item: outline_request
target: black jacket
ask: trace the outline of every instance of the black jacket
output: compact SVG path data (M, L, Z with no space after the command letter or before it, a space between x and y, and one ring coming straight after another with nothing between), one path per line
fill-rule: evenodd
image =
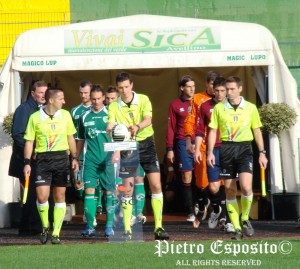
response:
M24 151L25 143L24 136L30 115L37 111L39 109L36 101L30 96L27 101L18 106L14 114L13 119L12 129L13 145L13 150L10 162L8 175L21 179L25 178L23 172L24 164Z

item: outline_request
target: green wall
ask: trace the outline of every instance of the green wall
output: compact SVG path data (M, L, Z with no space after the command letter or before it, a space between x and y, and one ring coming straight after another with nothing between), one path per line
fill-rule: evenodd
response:
M219 20L248 22L257 23L265 26L273 33L277 40L285 61L298 83L298 96L300 96L300 13L300 0L226 0L162 0L70 0L71 20L72 23L124 16L139 14L167 15L172 16Z

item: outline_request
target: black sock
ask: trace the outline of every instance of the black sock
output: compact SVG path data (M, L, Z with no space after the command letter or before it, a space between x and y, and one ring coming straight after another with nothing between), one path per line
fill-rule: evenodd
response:
M184 207L188 214L193 214L194 212L193 207L192 192L191 183L183 183L182 186L183 186L182 189L183 201Z
M222 210L220 217L220 219L225 218L223 219L229 220L229 217L227 216L226 199L225 188L224 186L220 186L219 192L220 202Z

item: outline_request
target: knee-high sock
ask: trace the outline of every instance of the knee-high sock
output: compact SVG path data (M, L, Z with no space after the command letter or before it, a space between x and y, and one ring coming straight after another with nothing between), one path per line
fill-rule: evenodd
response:
M57 236L59 236L63 221L65 216L66 210L66 203L64 202L62 203L55 203L54 212L54 224L53 231L52 235Z
M236 231L237 230L241 230L241 228L239 218L239 207L236 199L232 200L226 200L226 206L228 214L233 225Z
M210 197L212 208L213 206L213 212L215 213L219 213L220 200L219 191L218 192L214 194L210 193L209 197Z
M225 219L227 220L227 214L226 201L226 197L225 188L224 186L220 186L219 191L220 205L222 209L221 216L220 214L220 219L224 218Z
M248 196L244 196L242 193L241 197L242 213L241 219L242 221L250 219L249 218L249 216L252 204L253 198L253 192L252 194Z
M160 227L162 227L162 220L163 202L163 194L161 193L157 194L152 194L151 199L151 203L154 215L155 226L155 230Z
M187 214L191 214L195 211L193 209L193 205L192 190L191 183L182 183L182 189L183 201L184 207L187 212Z
M94 198L94 194L85 194L84 203L84 212L86 217L87 223L90 227L93 227L94 219L96 215L96 204Z
M49 226L49 219L48 215L49 209L49 205L48 201L42 204L38 203L38 201L35 203L37 204L37 208L42 224L42 225L44 228Z
M122 197L122 207L123 215L124 231L127 231L131 232L131 228L130 223L132 212L132 197L127 197L129 198Z
M115 210L115 201L114 194L112 193L110 193L106 195L106 227L112 227L113 225Z
M199 209L201 212L204 211L205 207L208 203L209 199L208 196L209 198L209 189L210 188L206 187L202 189L198 189L197 191L197 195L198 199Z
M137 183L139 184L135 184L134 190L134 194L133 198L134 198L133 204L133 208L136 210L133 209L133 215L137 216L138 215L142 213L144 208L145 202L145 194L144 183Z
M97 195L96 203L96 207L100 206L103 207L102 203L102 199L103 195L102 190L100 187L101 186L98 186L95 191L95 199Z

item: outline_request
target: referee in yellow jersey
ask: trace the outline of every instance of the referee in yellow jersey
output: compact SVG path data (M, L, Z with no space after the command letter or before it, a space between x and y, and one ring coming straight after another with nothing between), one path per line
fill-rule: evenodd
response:
M249 213L251 208L253 197L252 185L253 173L253 154L251 142L254 138L259 151L259 162L260 166L266 168L267 164L266 152L264 148L264 142L260 128L262 126L257 108L255 105L247 101L240 95L242 91L242 81L237 77L230 77L226 79L227 100L219 103L214 107L209 125L210 129L208 137L207 164L212 168L215 164L215 158L213 150L216 140L217 129L220 129L220 139L222 142L220 150L220 178L224 180L226 195L226 205L228 214L235 229L232 239L237 240L242 239L243 235L251 236L254 234L254 230L249 220ZM235 179L237 174L239 175L239 182L242 195L241 200L242 210L241 219L239 219L239 209L236 197L237 188Z
M116 76L116 85L120 95L117 101L113 102L109 105L107 132L110 135L115 123L121 124L125 124L129 129L139 145L138 148L139 161L147 176L152 194L151 201L154 217L155 224L154 235L155 240L165 240L169 239L169 235L162 226L163 195L162 190L161 183L159 162L157 156L154 138L154 131L152 127L152 105L147 95L139 94L133 91L133 81L128 73L123 72ZM124 226L124 234L123 236L125 240L131 240L132 236L130 222L132 211L132 198L134 182L134 178L137 172L132 173L129 168L125 164L126 158L121 153L121 160L119 176L123 179L123 183L129 190L124 195L122 199L122 203ZM138 162L135 168L138 169Z
M33 150L34 143L36 144L35 151L37 164L35 181L37 197L37 207L41 220L43 228L40 238L41 244L46 244L50 227L48 217L49 206L48 201L51 184L54 188L53 193L55 202L54 213L54 220L53 231L51 240L52 244L60 244L59 236L66 209L65 197L66 187L69 181L70 175L70 170L69 153L71 154L72 160L72 167L75 173L79 169L78 157L76 153L76 145L74 135L76 132L70 113L62 108L65 103L64 94L63 90L59 88L48 88L45 94L46 106L31 115L28 122L24 138L26 140L24 152L24 173L25 177L31 173L30 160Z

